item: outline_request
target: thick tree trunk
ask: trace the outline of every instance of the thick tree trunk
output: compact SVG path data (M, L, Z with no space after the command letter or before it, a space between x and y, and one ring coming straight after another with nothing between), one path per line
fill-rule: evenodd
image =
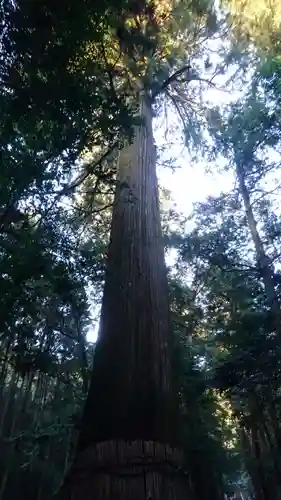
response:
M120 153L117 186L113 215L99 337L90 389L85 407L75 461L65 481L59 498L69 500L178 500L190 498L187 477L183 470L183 455L176 447L179 439L177 416L177 407L174 396L171 365L171 327L164 253L161 231L156 172L156 154L153 140L151 111L142 96L140 102L140 114L144 122L137 130L133 144L125 146Z

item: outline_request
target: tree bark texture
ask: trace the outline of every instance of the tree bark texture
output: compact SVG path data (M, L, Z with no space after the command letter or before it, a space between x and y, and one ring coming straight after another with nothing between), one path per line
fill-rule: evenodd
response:
M133 144L124 146L119 155L118 178L113 214L99 336L90 388L83 416L75 461L66 478L59 498L66 500L181 500L190 498L189 483L183 466L184 460L181 451L176 448L179 441L177 411L171 365L171 347L172 333L168 297L168 290L160 218L156 172L156 152L153 139L151 110L142 96L140 102L140 115L143 123L137 127Z

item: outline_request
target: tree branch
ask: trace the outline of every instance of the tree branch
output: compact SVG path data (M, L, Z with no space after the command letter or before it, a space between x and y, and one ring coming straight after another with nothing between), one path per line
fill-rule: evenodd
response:
M159 89L155 91L152 95L152 100L153 100L164 90L172 83L176 81L177 81L178 78L186 72L190 72L191 67L190 64L187 65L181 68L174 73L167 79L165 80Z
M95 162L85 167L84 172L83 172L77 176L75 180L70 184L61 189L57 194L55 201L59 201L57 200L62 196L69 194L82 184L91 174L93 174L96 168L101 165L101 164L118 146L118 141L117 141Z

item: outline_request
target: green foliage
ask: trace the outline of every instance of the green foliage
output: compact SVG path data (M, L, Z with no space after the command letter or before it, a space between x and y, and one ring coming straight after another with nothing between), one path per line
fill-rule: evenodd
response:
M247 0L245 3L238 0L222 0L221 3L224 8L226 8L229 15L229 20L235 35L243 39L248 42L252 43L260 50L268 52L275 52L280 47L280 17L281 13L280 2L277 0Z
M0 325L0 403L1 407L0 428L1 447L0 462L0 499L17 498L20 490L22 498L48 499L59 483L72 456L76 432L73 426L74 419L78 423L83 400L87 391L93 348L85 342L90 320L88 289L100 295L104 264L99 253L102 242L101 234L85 234L83 230L84 221L66 196L73 191L68 187L77 169L76 162L85 148L95 145L110 148L131 131L132 119L121 94L118 98L113 90L101 56L86 63L83 72L76 71L74 61L84 58L84 45L90 40L101 45L104 29L116 21L118 5L110 6L76 2L51 4L30 2L19 2L15 5L5 3L3 7L7 29L4 34L0 65L1 136L0 201L0 286L1 302Z
M178 249L178 273L188 267L191 275L191 290L194 294L196 306L203 311L202 319L198 318L195 331L206 339L204 361L211 387L217 390L229 400L234 414L234 425L237 429L244 465L248 470L257 498L262 494L269 498L273 491L276 498L280 496L280 345L278 328L280 301L280 241L278 200L279 186L277 175L280 161L280 107L279 62L277 58L262 63L257 69L253 81L244 98L225 109L214 109L209 116L209 130L213 143L213 149L209 158L224 156L226 170L232 170L238 180L230 192L196 205L190 218L194 229L184 237L179 233L170 236L172 245Z
M237 472L241 467L236 449L227 447L227 442L233 440L232 431L225 423L229 417L229 411L224 411L222 402L211 386L206 362L206 342L202 340L202 324L204 320L203 309L197 302L195 289L185 285L182 279L182 272L177 276L171 276L169 281L171 306L174 329L174 360L177 385L180 397L180 411L183 429L183 436L182 440L190 473L191 481L197 498L208 499L211 493L213 498L221 499L222 492L226 492L230 483L237 480ZM204 474L204 482L200 479ZM181 264L181 272L183 268Z
M202 95L218 70L212 62L208 44L220 28L211 2L178 2L171 11L160 2L149 20L150 6L129 1L117 2L28 2L4 2L5 29L0 56L0 187L0 292L1 300L0 323L0 500L13 499L40 500L48 499L58 485L73 455L81 408L87 391L92 360L92 346L85 340L91 323L90 306L98 307L100 303L116 170L116 149L132 138L136 100L136 84L140 79L157 113L167 101L175 106L189 145L198 145L206 106ZM223 408L214 385L229 394L233 388L242 396L259 383L263 388L279 371L279 351L270 336L272 320L264 299L261 283L254 271L248 273L240 267L242 257L246 267L254 263L246 258L248 237L232 214L234 198L221 226L215 219L225 206L225 199L209 201L199 209L204 215L193 234L187 239L178 234L172 244L180 247L181 257L170 278L171 302L175 341L175 368L184 430L183 441L192 484L199 498L209 498L210 493L219 500L240 465L235 442L230 451L225 443L233 440L228 419L234 422ZM246 155L245 142L250 140L253 147L262 135L275 148L278 142L279 110L279 61L277 57L256 76L256 88L263 77L263 87L277 104L274 118L267 114L268 105L260 99L253 112L241 117L241 107L235 107L227 136L221 137L219 114L216 147L229 154L229 138ZM271 218L271 207L262 207L270 214L264 227L267 235L280 235L280 220ZM170 211L163 219L167 246L171 236L170 225L174 212ZM195 277L191 287L181 278L187 271L186 262ZM178 216L174 223L183 231L184 221ZM126 28L128 36L120 40L120 28ZM160 14L164 8L169 12L162 24ZM262 354L272 352L272 365ZM278 388L275 384L273 393L277 398Z

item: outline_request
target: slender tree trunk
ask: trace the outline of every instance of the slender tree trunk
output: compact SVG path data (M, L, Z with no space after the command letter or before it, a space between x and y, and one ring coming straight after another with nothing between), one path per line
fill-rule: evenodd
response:
M11 414L11 419L9 431L6 437L11 440L8 444L7 451L5 455L5 465L4 470L1 477L0 490L0 500L4 499L5 491L10 472L12 468L13 460L13 456L15 452L15 442L12 440L15 436L17 430L17 426L19 422L21 413L20 412L21 406L21 402L23 397L24 383L24 376L21 380L20 387L16 388L19 390L14 391L15 400L13 401L13 405L10 410ZM17 374L18 378L19 380L19 374Z
M177 407L174 396L170 355L172 334L168 298L168 291L160 219L156 173L156 155L152 130L152 114L143 97L140 97L140 115L145 123L137 128L133 144L124 147L119 156L118 182L113 214L101 319L100 334L96 350L93 374L82 422L76 457L59 495L63 500L186 500L190 497L188 483L183 468L183 453L177 449L178 435Z
M264 284L266 296L274 316L276 332L281 338L281 313L280 304L275 290L272 267L269 258L266 253L260 236L258 230L251 203L249 192L246 185L245 178L244 167L240 163L238 159L236 162L236 170L242 197L246 213L246 217L256 252L257 263L260 274Z
M82 382L82 390L84 395L86 396L88 392L89 384L89 373L87 355L84 335L83 334L78 314L75 318L76 329L78 340L78 346L80 353L81 372Z
M267 409L268 413L271 423L277 447L279 452L279 457L281 454L281 435L280 422L280 418L277 411L275 402L274 401L271 393L268 392L267 396L268 402Z
M256 461L254 460L252 447L248 433L244 427L241 427L240 432L240 436L242 448L245 458L246 466L251 480L255 495L255 500L265 500L263 490L261 484L261 479L258 472L257 467Z
M258 473L260 481L261 486L265 500L270 500L270 494L269 494L267 482L263 464L261 448L258 430L255 424L252 424L251 429L251 435L252 447L257 466Z
M1 402L0 419L0 436L1 436L6 432L4 431L3 433L3 428L5 428L6 418L8 411L12 402L13 405L13 399L14 399L17 388L17 384L19 380L19 374L15 371L13 370L11 375L11 379L9 383L8 390L2 394Z
M279 457L277 453L277 450L272 441L271 435L267 424L265 420L263 420L262 423L262 427L263 433L261 430L261 434L263 434L263 439L265 440L268 447L273 466L274 472L274 480L276 484L276 485L280 490L281 486L281 474Z
M275 441L275 437L274 430L270 424L268 413L268 405L270 404L268 401L272 401L272 397L267 390L267 402L266 406L263 401L261 401L259 396L254 390L252 393L252 412L255 416L257 422L259 422L260 432L261 439L267 444L265 446L272 457L272 461L276 475L276 483L281 487L281 465L280 461L278 445L278 441Z
M2 397L2 396L5 392L7 375L9 371L9 355L12 341L10 337L9 339L5 339L5 340L1 346L1 351L5 353L1 361L0 384L0 402ZM10 372L11 370L11 365L10 367Z

